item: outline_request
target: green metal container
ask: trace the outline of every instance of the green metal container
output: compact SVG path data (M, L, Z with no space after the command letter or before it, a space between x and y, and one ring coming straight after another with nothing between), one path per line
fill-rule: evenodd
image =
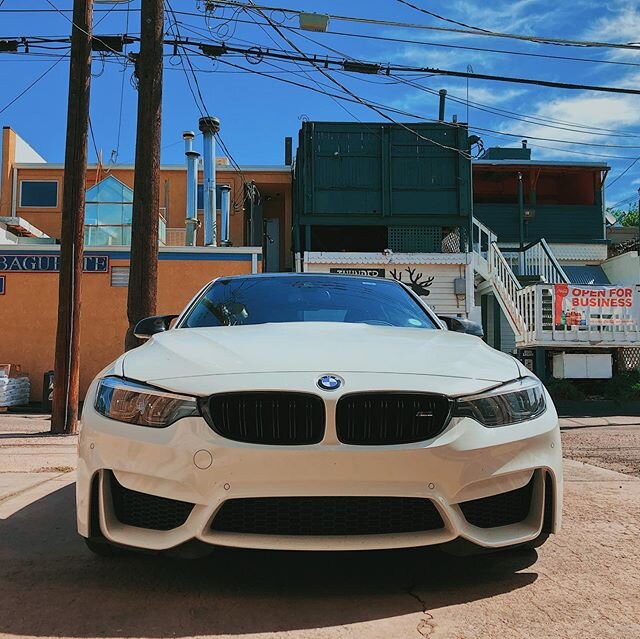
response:
M389 229L390 242L395 241L400 251L405 245L417 250L428 250L429 246L437 247L441 241L454 228L460 229L460 235L466 237L471 225L471 169L467 128L465 124L441 123L409 123L405 125L380 123L305 122L300 130L294 177L294 232L305 242L314 226L383 226Z

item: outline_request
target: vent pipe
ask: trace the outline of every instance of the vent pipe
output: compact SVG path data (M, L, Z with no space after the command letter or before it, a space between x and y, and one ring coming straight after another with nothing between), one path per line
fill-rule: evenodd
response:
M230 185L220 185L221 195L221 239L220 246L230 246L231 244L229 236L230 228Z
M185 238L185 246L195 246L196 242L197 214L197 195L198 165L199 153L193 151L193 141L195 136L192 131L184 131L183 136L185 144L185 152L187 167L186 209L186 218L185 225L186 229Z
M292 137L285 137L285 159L284 163L287 167L292 165Z
M439 102L439 118L438 116L439 121L443 122L445 118L445 106L447 93L447 89L440 89L439 92L440 99Z
M217 239L216 218L216 170L215 147L215 134L219 132L220 128L220 123L217 117L203 117L199 119L199 129L203 134L204 203L204 246L216 246Z

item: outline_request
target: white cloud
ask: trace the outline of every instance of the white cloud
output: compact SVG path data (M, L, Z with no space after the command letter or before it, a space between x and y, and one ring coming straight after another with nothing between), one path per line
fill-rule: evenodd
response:
M494 85L474 86L472 81L469 88L469 103L477 103L490 106L506 105L524 94L524 90L498 88ZM461 121L466 119L466 105L458 100L466 102L466 87L463 80L456 83L444 78L439 81L435 78L430 81L432 92L443 88L447 90L449 97L447 104L447 114L457 113ZM432 110L435 117L438 107L439 95L418 90L411 90L393 102L391 106L415 113L424 114L426 108Z
M623 156L634 156L639 154L640 148L621 148L591 147L579 144L567 145L547 140L535 140L534 137L551 138L573 142L585 142L607 145L621 145L631 147L640 147L640 138L616 137L604 130L622 132L640 126L640 111L633 96L580 93L572 96L559 98L548 101L522 104L518 110L545 121L561 129L530 123L510 121L499 128L504 131L531 139L531 147L537 148L536 156L559 157L565 155L560 151L546 149L542 147L555 147L595 154Z

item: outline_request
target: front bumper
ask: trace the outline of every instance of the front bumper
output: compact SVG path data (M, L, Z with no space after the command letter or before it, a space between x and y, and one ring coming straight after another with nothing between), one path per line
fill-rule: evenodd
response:
M442 434L431 440L414 444L387 446L352 446L339 443L332 432L331 404L327 401L327 434L321 443L307 446L280 446L245 444L224 439L212 431L203 418L185 418L162 430L117 423L95 412L89 401L85 405L80 436L77 488L78 531L86 537L96 533L91 522L93 492L94 517L98 516L101 534L113 543L152 550L165 550L195 539L211 544L250 548L312 550L347 550L413 547L444 543L459 538L487 548L499 548L527 542L539 536L545 524L554 532L560 527L562 504L561 447L557 416L549 398L549 410L539 418L523 424L489 429L468 418L453 421ZM433 501L444 524L441 528L416 532L352 535L288 535L256 534L214 531L210 526L221 506L229 499L320 496L387 497L412 497ZM195 504L185 522L169 530L157 530L124 524L118 518L113 504L111 473L124 489ZM528 515L518 522L489 528L472 525L465 517L459 504L519 489L532 483ZM551 499L552 510L545 523L545 500Z

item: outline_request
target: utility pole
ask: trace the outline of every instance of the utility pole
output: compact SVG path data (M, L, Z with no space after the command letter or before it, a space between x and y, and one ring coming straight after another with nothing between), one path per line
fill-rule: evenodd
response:
M138 85L138 103L131 246L127 312L129 325L125 340L125 349L130 350L141 343L133 334L134 327L139 320L156 313L157 289L159 210L160 206L160 161L161 115L163 61L163 31L164 9L163 0L141 0L141 29L140 50L135 69Z
M81 287L81 280L83 268L85 181L87 157L91 62L92 0L74 0L71 41L63 197L59 270L58 314L54 367L54 380L51 428L52 433L76 433L77 427L79 396L79 354Z

